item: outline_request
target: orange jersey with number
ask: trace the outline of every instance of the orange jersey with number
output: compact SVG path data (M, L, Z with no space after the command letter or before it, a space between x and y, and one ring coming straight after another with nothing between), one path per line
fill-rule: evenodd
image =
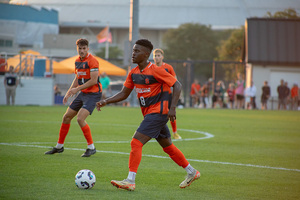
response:
M97 60L93 55L89 54L82 60L79 56L75 61L75 73L77 76L79 86L85 83L89 80L91 79L90 73L96 71L99 75L99 64ZM95 93L100 92L102 91L100 82L98 80L98 83L88 88L82 90L82 92L87 93Z
M130 71L124 84L124 86L131 89L135 89L138 98L140 103L141 109L143 116L152 113L168 114L169 110L169 103L171 92L171 88L175 83L177 81L176 78L166 71L164 68L158 67L150 62L145 69L141 71L138 66L134 68Z

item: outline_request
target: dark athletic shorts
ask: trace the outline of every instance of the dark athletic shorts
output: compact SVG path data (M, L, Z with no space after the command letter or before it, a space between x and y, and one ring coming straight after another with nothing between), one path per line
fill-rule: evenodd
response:
M156 138L161 137L166 138L171 137L169 129L167 125L168 119L168 117L169 116L156 113L151 113L153 114L147 114L144 118L137 130L139 132L152 138Z
M91 115L95 107L97 102L100 101L102 94L101 92L97 93L86 93L80 92L79 94L73 101L70 105L69 107L74 110L78 112L81 108L83 108L89 111Z

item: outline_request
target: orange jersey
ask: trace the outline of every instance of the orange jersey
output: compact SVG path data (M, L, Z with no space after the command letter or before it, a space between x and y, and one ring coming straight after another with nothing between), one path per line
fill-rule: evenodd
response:
M80 57L79 57L76 59L75 64L75 73L77 76L79 86L80 85L84 84L86 82L91 79L90 73L94 71L97 71L99 75L99 64L95 57L89 53L82 61ZM98 83L88 88L82 90L82 92L87 93L93 93L100 92L102 91L100 82L98 82Z
M162 63L162 65L158 67L162 67L168 72L175 77L176 77L176 74L172 66L166 63Z
M191 86L191 90L190 95L192 95L196 94L196 90L198 92L200 92L201 87L200 84L195 84L194 82Z
M135 89L140 103L141 109L143 116L152 113L168 114L169 110L169 103L171 92L171 88L175 83L177 81L176 78L166 71L164 68L158 67L150 62L149 63L146 68L141 72L138 66L132 69L128 75L126 81L124 82L124 86L131 89Z
M293 98L298 96L299 87L298 89L297 85L295 88L294 86L291 90L291 97Z

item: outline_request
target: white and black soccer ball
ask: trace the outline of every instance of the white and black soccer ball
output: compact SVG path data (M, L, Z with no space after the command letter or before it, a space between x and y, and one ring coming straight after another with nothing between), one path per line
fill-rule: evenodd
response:
M78 188L83 189L88 189L92 188L95 184L96 180L96 178L94 174L91 170L86 169L82 169L76 174L75 179L75 183Z

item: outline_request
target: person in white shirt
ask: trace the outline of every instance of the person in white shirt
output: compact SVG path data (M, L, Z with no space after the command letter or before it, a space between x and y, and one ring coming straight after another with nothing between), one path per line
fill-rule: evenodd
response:
M253 85L253 81L251 81L251 85L250 86L246 88L245 92L246 102L246 109L256 109L256 100L255 102L256 94L256 90L257 90L254 84Z

